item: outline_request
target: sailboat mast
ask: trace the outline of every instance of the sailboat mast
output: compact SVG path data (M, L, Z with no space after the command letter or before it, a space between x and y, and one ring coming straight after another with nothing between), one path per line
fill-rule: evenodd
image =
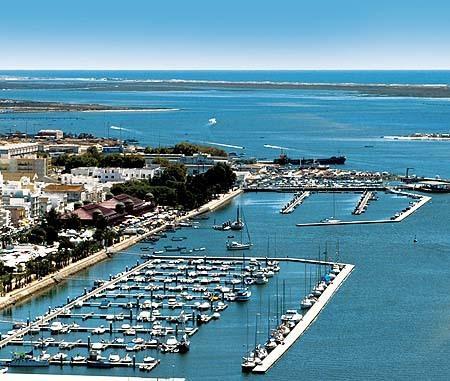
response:
M270 294L268 297L268 322L267 320L268 325L267 330L268 328L268 338L270 338L270 311L271 307L270 298Z

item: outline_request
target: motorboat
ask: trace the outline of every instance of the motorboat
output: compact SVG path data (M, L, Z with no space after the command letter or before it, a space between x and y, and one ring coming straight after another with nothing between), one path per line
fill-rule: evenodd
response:
M235 301L242 302L248 301L249 300L251 296L251 292L248 288L244 287L245 288L242 288L235 290Z
M341 220L333 218L334 217L329 217L331 218L326 218L321 220L320 222L326 224L337 224L341 222Z
M252 371L256 366L255 358L250 356L248 357L244 357L242 362L241 365L242 372L243 372L247 373Z
M85 357L80 355L77 355L70 360L74 363L81 363L85 361L86 359Z
M50 329L51 334L55 334L54 335L58 334L63 330L64 326L61 322L57 321L52 323L49 329Z
M248 242L249 243L245 243L234 241L227 241L226 244L226 249L230 251L237 250L248 250L252 247L252 243Z
M181 340L181 341L178 342L177 346L179 353L187 353L189 350L190 346L190 342L188 339L187 335L185 334Z
M301 310L302 309L308 309L312 307L314 303L313 304L312 300L307 297L305 297L300 303Z
M265 274L261 271L257 271L254 276L254 280L255 284L260 285L262 285L268 283L268 279Z
M67 354L63 353L59 353L55 354L52 358L53 360L62 361L66 360L68 356Z
M281 320L284 322L294 322L296 325L303 317L303 315L298 313L297 310L287 310L285 314L281 316Z

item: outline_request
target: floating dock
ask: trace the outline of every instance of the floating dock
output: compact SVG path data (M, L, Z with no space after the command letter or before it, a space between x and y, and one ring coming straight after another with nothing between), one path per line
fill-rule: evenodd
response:
M288 214L293 212L306 198L310 196L311 193L309 191L305 191L305 192L296 193L293 199L286 204L280 211L281 214Z
M309 327L315 320L319 314L339 288L348 277L354 268L354 265L346 264L344 267L332 282L325 290L314 304L305 314L302 319L285 338L281 346L279 345L272 351L268 355L262 362L262 363L254 368L251 372L258 373L266 373L283 355Z

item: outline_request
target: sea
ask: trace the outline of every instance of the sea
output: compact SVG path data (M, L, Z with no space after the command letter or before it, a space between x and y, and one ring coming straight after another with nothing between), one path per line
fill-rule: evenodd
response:
M148 376L163 377L185 377L190 380L243 380L247 379L290 380L304 379L381 380L447 380L450 369L450 286L447 280L450 250L450 196L433 194L432 200L401 223L391 224L298 228L295 223L317 221L331 215L335 203L338 218L348 220L359 195L342 193L332 200L331 195L312 195L290 215L279 215L279 209L293 195L274 193L248 193L235 199L231 204L213 213L199 228L185 230L188 245L206 247L208 255L228 255L225 249L226 233L212 231L213 220L222 221L233 217L238 206L242 206L254 246L246 256L274 255L282 257L316 258L326 250L329 256L356 265L355 270L308 330L265 376L241 374L240 363L248 345L267 336L267 326L274 323L269 311L282 296L288 308L298 308L310 271L299 265L283 263L279 274L266 285L255 290L249 304L230 306L218 321L208 324L192 337L191 350L187 355L162 355L161 364ZM15 130L34 132L44 128L61 129L67 132L133 138L143 145L166 145L184 141L213 145L249 157L271 160L283 152L292 157L322 157L346 155L345 169L380 171L402 174L410 167L410 173L431 177L450 178L450 142L404 141L386 140L381 136L450 131L450 99L377 96L346 91L290 89L238 89L215 86L215 81L388 84L421 85L450 84L450 71L24 71L0 71L0 79L39 84L27 89L0 89L0 98L81 103L96 103L116 106L166 108L171 110L158 112L68 112L0 115L0 132ZM41 295L0 313L0 332L10 330L11 322L43 314L48 308L82 292L87 283L120 271L139 260L143 244L139 244L71 278ZM92 82L150 81L170 82L211 81L199 89L137 91L85 90L83 85ZM364 218L387 218L409 203L406 198L382 194L370 205ZM50 373L105 374L98 370L50 367ZM107 371L109 375L142 376L139 371L119 368ZM40 84L69 84L78 83L79 87L38 88ZM11 348L0 350L0 358L8 357ZM217 123L212 125L207 121L216 117ZM255 316L261 321L257 330Z

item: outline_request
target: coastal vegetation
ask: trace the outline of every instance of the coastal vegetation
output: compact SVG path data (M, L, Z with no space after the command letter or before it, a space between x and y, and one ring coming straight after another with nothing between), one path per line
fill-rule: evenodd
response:
M79 167L98 167L105 168L109 167L132 168L142 168L145 164L145 160L142 156L138 155L110 154L104 154L100 152L94 147L90 147L85 154L77 155L70 155L64 154L51 160L54 166L64 167L64 172L70 172L71 169Z
M200 153L209 154L213 156L227 157L227 153L223 150L218 148L186 142L182 142L173 146L165 147L146 147L145 153L152 154L183 154L187 156L192 156L193 154Z
M178 164L168 164L161 175L147 180L133 180L123 183L113 185L111 190L114 195L124 193L143 199L151 195L155 203L159 205L163 205L180 207L187 210L194 209L211 200L215 195L228 192L235 182L236 177L230 166L222 163L218 163L204 173L193 176L187 175L185 166Z
M0 260L0 293L3 295L13 290L21 288L34 280L38 280L86 257L106 247L111 245L119 238L116 232L109 228L103 216L99 216L96 222L96 229L91 239L78 242L72 242L67 236L59 236L62 229L72 229L80 231L81 223L79 219L76 215L71 215L63 216L52 209L45 215L40 224L36 225L27 232L17 237L20 243L26 243L39 244L50 246L58 242L58 250L43 257L39 256L32 258L24 264L15 269L7 266ZM3 241L3 246L13 243L10 241Z

